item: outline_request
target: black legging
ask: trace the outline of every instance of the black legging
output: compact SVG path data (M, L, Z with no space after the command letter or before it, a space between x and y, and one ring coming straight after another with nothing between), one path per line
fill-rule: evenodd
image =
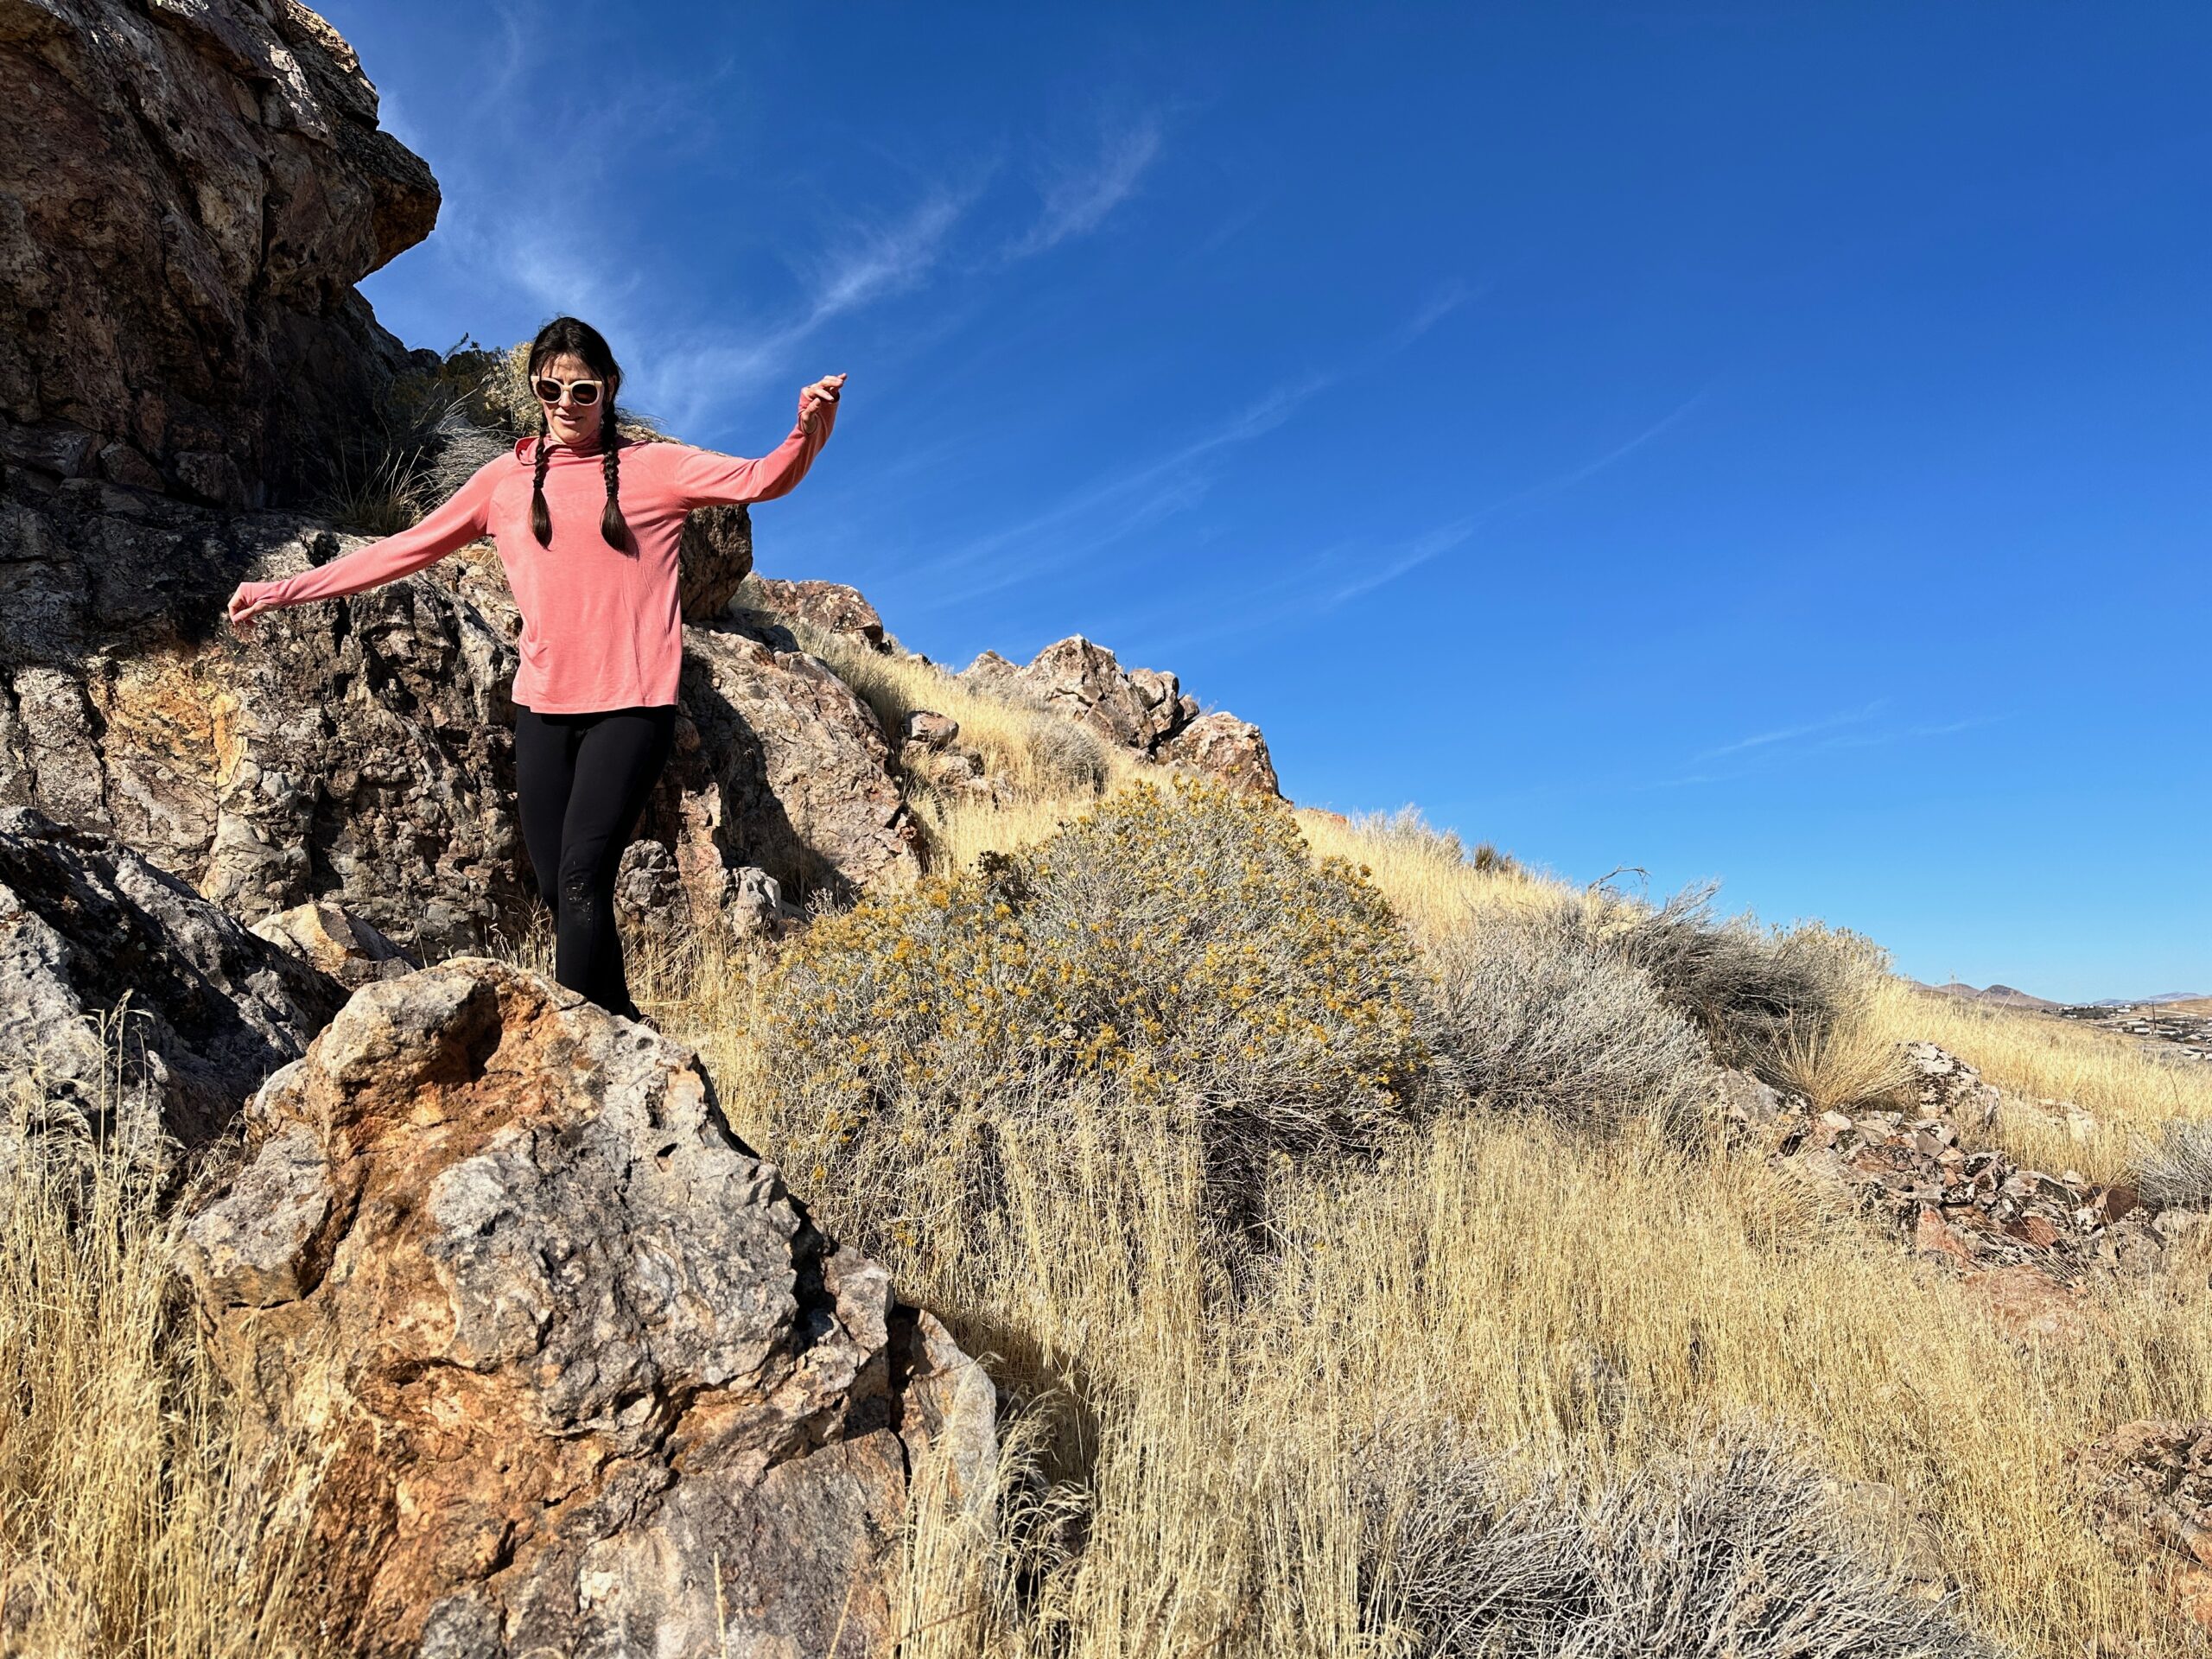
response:
M541 894L554 912L556 938L555 979L612 1012L634 1018L639 1014L627 988L613 907L613 891L621 854L673 747L675 706L658 705L589 713L542 714L518 706L515 730L518 791L523 834Z

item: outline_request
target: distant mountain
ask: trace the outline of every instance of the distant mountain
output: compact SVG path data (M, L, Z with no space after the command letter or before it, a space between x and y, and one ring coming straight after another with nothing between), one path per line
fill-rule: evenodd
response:
M1929 988L1940 993L1967 1000L1993 1003L2013 1008L2054 1010L2064 1005L2001 984L1993 984L1985 988L1978 988L1961 982L1954 981L1942 985Z
M2201 992L2177 992L2133 999L2111 998L2101 999L2089 1005L2101 1007L2144 1007L2208 1001L2208 994Z

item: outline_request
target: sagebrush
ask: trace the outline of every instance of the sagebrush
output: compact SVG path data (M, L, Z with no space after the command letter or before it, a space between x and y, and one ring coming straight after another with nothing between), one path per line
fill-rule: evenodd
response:
M1419 1112L1430 1064L1414 952L1378 893L1347 865L1313 858L1281 804L1182 779L1131 786L1033 848L819 919L763 985L764 1038L782 1058L773 1084L785 1157L813 1179L897 1198L909 1166L968 1160L963 1184L989 1203L994 1138L1003 1126L1052 1124L1085 1092L1109 1099L1130 1122L1194 1135L1224 1215L1254 1214L1270 1160L1371 1149Z

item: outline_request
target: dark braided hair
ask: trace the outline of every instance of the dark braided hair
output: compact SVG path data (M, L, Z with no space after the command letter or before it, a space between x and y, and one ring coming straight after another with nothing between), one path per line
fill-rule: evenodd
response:
M605 384L601 406L601 441L607 497L601 525L603 539L618 550L629 550L629 533L619 504L619 454L621 440L616 426L615 397L622 374L603 335L581 320L564 315L545 324L533 339L527 359L526 375L534 382L542 365L550 359L565 353L577 356ZM550 461L550 432L541 410L541 431L537 450L531 508L531 529L540 545L550 545L552 529L543 487Z

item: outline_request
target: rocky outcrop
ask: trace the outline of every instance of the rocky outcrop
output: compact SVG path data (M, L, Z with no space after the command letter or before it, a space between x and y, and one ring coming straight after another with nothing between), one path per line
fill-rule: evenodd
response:
M377 126L378 98L350 48L318 15L292 0L0 0L0 98L8 137L0 148L0 457L57 477L103 479L236 507L296 498L315 480L319 462L356 432L406 354L353 290L354 283L430 232L440 195L426 164Z
M889 764L888 743L872 710L820 660L798 650L789 632L732 625L688 630L680 696L690 728L680 730L667 781L647 816L647 831L672 846L696 915L721 915L736 895L736 869L756 866L802 900L821 891L843 899L867 887L903 883L919 873L912 821Z
M219 619L238 581L280 576L340 555L361 541L284 513L222 514L79 479L39 503L0 503L0 804L34 804L57 819L120 837L250 923L315 899L330 899L402 945L430 954L480 949L531 927L538 906L513 809L512 683L519 616L489 547L466 550L415 576L358 595L269 613L242 642ZM700 925L716 924L741 867L760 867L793 893L850 890L914 868L884 741L871 713L788 638L690 629L684 701L694 748L679 760L647 822L685 868Z
M376 980L396 977L419 966L402 948L364 920L327 901L312 901L262 919L251 929L255 935L294 954L350 989Z
M738 593L738 602L755 613L773 621L799 624L822 633L850 637L873 651L887 652L891 647L881 617L856 588L845 584L820 581L790 581L755 576Z
M2070 1454L2075 1484L2101 1535L2121 1561L2149 1567L2187 1617L2212 1630L2212 1421L2142 1421L2124 1425L2107 1436Z
M983 652L959 677L971 687L989 695L1032 704L1090 726L1114 744L1152 760L1191 767L1240 789L1277 795L1280 785L1260 728L1224 713L1202 715L1196 699L1183 692L1174 674L1149 669L1124 670L1111 652L1078 635L1050 645L1022 667L993 652Z
M2023 1166L1996 1147L1970 1146L1969 1141L1995 1122L2004 1097L1964 1062L1931 1043L1906 1045L1914 1073L1910 1109L1868 1105L1815 1114L1800 1097L1745 1090L1723 1098L1723 1114L1768 1150L1777 1170L1847 1199L1889 1225L1918 1255L1957 1273L1967 1291L2010 1333L2027 1339L2073 1338L2088 1333L2083 1288L2098 1274L2146 1271L2159 1265L2168 1244L2202 1219L2183 1211L2153 1212L2127 1185L2095 1183L2070 1170L2052 1173Z
M1113 652L1078 635L1046 645L1027 666L1007 674L1005 660L988 652L965 672L988 689L1024 694L1050 711L1089 724L1116 744L1149 755L1198 714L1196 701L1183 696L1175 676L1149 670L1123 671Z
M1260 728L1222 711L1199 715L1178 732L1160 751L1162 759L1206 774L1244 792L1280 795L1280 784Z
M753 546L749 508L741 503L695 510L685 518L679 546L679 609L684 622L706 623L720 616L745 587L753 566Z
M172 1146L198 1147L231 1122L261 1080L300 1053L345 1001L337 981L253 934L175 878L116 840L60 825L33 809L0 809L0 1079L29 1091L35 1104L123 1133L134 1147L158 1161Z
M979 750L960 744L960 723L948 715L930 710L913 710L906 717L898 758L899 770L907 779L918 780L946 798L995 802L1001 797L995 780L988 776L984 758Z
M250 1437L327 1457L296 1592L335 1649L361 1655L653 1654L679 1659L734 1652L859 1656L891 1650L899 1525L918 1459L936 1459L961 1491L977 1492L994 1458L992 1386L929 1314L898 1304L881 1268L818 1234L777 1175L728 1133L692 1052L528 973L464 957L360 991L298 1063L271 1077L249 1111L250 1156L229 1192L188 1224L184 1265L250 1412Z
M279 514L225 515L74 480L41 505L0 505L0 802L33 804L55 818L119 837L250 923L315 898L331 898L395 940L434 949L481 948L493 926L518 927L535 900L512 815L512 683L516 656L494 601L508 604L498 567L448 559L437 571L347 599L270 613L240 642L220 620L224 601L238 580L287 575L358 544L308 521Z

